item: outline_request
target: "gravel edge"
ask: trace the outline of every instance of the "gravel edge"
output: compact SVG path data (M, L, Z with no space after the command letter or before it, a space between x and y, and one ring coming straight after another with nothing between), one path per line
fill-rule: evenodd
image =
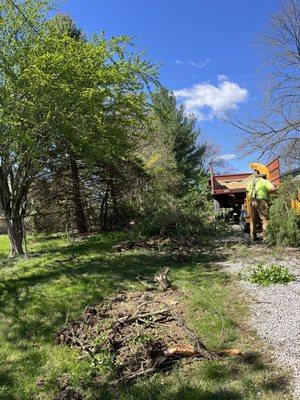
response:
M300 399L300 273L299 260L295 259L290 259L285 261L281 261L280 265L286 266L296 277L296 281L286 284L278 284L265 287L244 281L240 281L240 286L248 302L251 313L250 324L257 332L260 338L267 343L274 358L283 368L291 371L291 391L293 396L296 400ZM218 263L224 270L236 275L253 265L253 261L248 263L225 261L227 262Z

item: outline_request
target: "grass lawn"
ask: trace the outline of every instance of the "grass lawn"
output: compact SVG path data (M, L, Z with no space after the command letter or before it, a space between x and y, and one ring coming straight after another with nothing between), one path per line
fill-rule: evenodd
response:
M168 252L159 252L152 250L135 250L118 253L112 252L111 247L126 237L121 233L108 233L87 238L81 242L71 244L65 239L55 237L46 239L30 239L31 258L15 262L1 260L0 302L0 399L11 400L53 399L57 391L57 377L70 372L73 386L81 386L87 399L120 399L153 400L157 399L200 400L245 400L256 399L269 400L286 398L286 378L272 367L254 333L246 325L247 310L232 279L218 270L214 263L218 258L209 247L195 253L185 262L177 263ZM176 368L168 374L157 374L148 379L140 380L130 387L120 389L118 395L109 391L106 386L95 387L92 383L91 373L93 368L89 360L79 359L80 353L65 346L54 345L54 337L66 320L74 319L82 313L86 306L98 304L106 296L116 291L142 289L138 277L149 277L166 266L171 267L171 279L183 293L188 323L210 349L239 348L245 352L245 357L220 359L216 361L199 361Z
M10 255L11 249L11 248L8 236L7 234L0 234L0 259L5 258Z

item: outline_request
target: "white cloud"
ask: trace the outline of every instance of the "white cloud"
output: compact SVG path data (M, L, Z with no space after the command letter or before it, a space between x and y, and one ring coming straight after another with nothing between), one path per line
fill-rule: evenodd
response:
M239 157L235 154L226 154L218 156L215 158L221 160L226 160L226 161L234 159L236 159Z
M201 69L205 67L211 60L207 58L207 59L203 61L198 63L199 62L191 61L183 61L179 59L176 59L174 60L175 64L181 65L185 64L195 68Z
M200 63L193 63L196 65L192 65L199 69L205 68L204 67L208 64L209 64L211 60L207 58L206 60Z
M216 77L218 77L218 81L222 82L223 81L229 81L229 77L227 75L221 74Z
M216 86L209 83L203 83L197 84L191 87L174 91L176 98L184 104L187 112L195 115L199 120L210 119L217 116L218 117L222 116L226 111L238 108L239 103L245 102L249 94L247 89L241 87L236 83L225 80L221 80Z

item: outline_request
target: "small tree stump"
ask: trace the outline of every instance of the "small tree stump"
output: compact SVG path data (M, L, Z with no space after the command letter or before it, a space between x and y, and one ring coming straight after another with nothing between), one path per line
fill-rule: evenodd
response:
M170 271L170 269L168 266L164 271L154 276L154 282L157 282L158 286L158 288L160 291L164 291L171 287L171 283L168 278L168 275Z

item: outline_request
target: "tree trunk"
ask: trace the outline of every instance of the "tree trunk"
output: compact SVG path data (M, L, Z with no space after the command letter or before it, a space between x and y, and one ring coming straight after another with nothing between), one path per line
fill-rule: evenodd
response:
M18 217L7 218L8 233L11 244L11 250L12 256L20 255L24 255L23 245L24 233L23 228L22 217L20 216L16 216Z
M20 170L14 171L15 165L13 165L8 162L3 170L3 164L5 164L5 158L2 158L0 165L0 204L5 216L8 232L9 239L11 244L11 250L12 256L23 255L26 253L23 249L24 235L24 230L23 219L26 214L27 195L34 176L35 171L32 167L30 161L27 161L19 167L23 173L20 173Z
M78 233L83 234L88 232L87 222L86 217L84 211L81 193L80 187L80 183L78 167L76 160L74 158L70 157L70 166L72 182L72 187L73 199L75 210L76 223L78 231Z
M114 216L114 220L115 224L119 224L120 222L119 210L118 206L116 190L115 191L115 186L112 181L111 184L111 196L113 207Z
M107 205L109 193L108 184L106 190L106 191L101 203L100 218L100 229L102 230L106 230L107 228Z

